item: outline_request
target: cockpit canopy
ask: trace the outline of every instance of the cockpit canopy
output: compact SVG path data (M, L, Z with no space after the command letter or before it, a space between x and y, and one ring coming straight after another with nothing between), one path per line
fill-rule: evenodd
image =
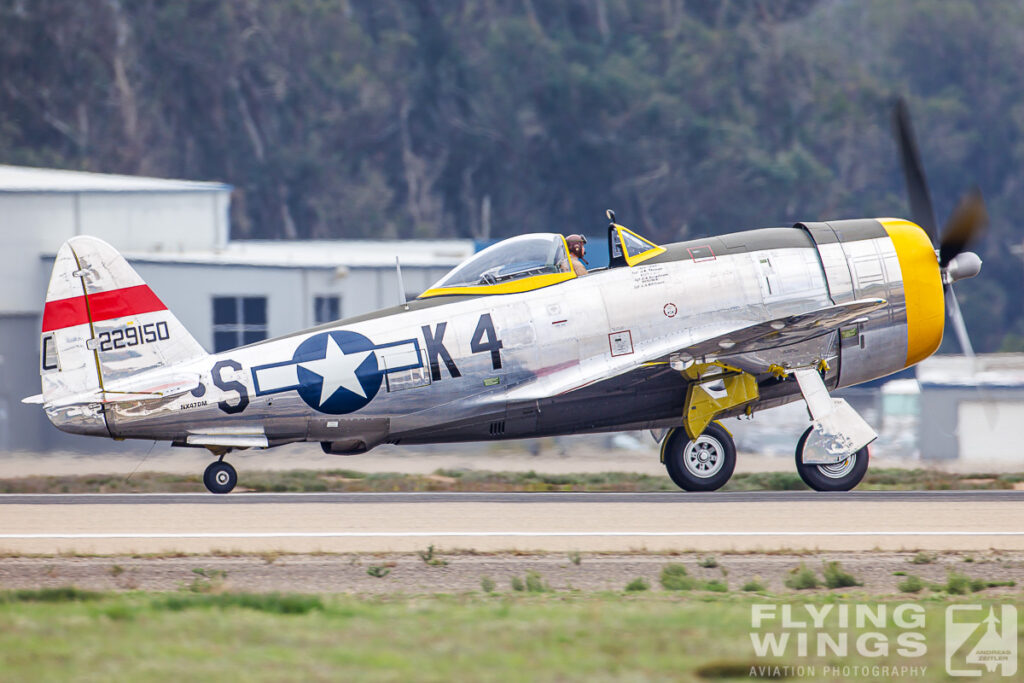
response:
M563 282L577 277L571 265L568 246L563 235L555 233L532 233L506 239L479 252L455 268L422 294L419 298L450 295L483 295L525 292ZM631 267L667 251L620 225L613 223L609 227L608 241L609 253L609 269L627 265Z
M571 268L563 270L568 262L568 250L563 236L555 233L533 233L510 238L486 248L456 267L424 293L422 297L444 294L509 293L525 291L557 283L575 277Z

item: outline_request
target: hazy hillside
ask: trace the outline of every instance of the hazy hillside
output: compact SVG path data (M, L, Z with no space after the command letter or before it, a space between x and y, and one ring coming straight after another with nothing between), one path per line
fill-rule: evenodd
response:
M985 194L994 221L983 251L984 276L958 287L976 347L1024 349L1021 257L1009 251L1023 237L1014 220L1024 210L1024 69L1024 5L1018 2L747 0L559 0L370 0L130 0L0 0L0 162L228 181L236 186L233 233L242 237L499 236L537 230L602 231L604 208L614 206L621 220L659 241L806 220L908 213L888 124L888 102L897 91L910 101L940 217L946 216L962 190L976 182Z

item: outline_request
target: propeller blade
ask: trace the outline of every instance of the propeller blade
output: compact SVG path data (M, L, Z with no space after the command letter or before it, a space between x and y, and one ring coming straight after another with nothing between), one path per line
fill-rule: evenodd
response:
M899 148L901 164L907 189L911 212L911 218L926 231L933 243L937 243L937 226L932 202L912 127L906 102L901 98L897 98L893 110L893 125Z
M945 226L941 240L939 257L940 267L945 268L953 258L965 250L968 245L980 236L988 221L988 216L982 194L978 188L974 188L962 198Z
M945 285L944 292L947 311L962 351L965 356L974 357L975 353L971 344L961 311L951 283Z

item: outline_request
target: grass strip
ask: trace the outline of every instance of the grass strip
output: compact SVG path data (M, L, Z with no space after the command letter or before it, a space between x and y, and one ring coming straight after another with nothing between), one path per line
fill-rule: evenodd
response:
M749 676L751 666L793 663L796 644L780 656L756 656L750 642L752 605L779 598L754 594L642 590L637 583L632 589L615 592L539 591L429 595L349 596L121 593L88 594L70 590L33 595L23 590L18 600L0 600L0 668L10 680L70 680L87 671L93 679L164 680L171 671L176 679L320 680L594 680L612 678L663 680ZM932 597L915 602L926 616L920 629L928 652L906 663L942 672L944 651L944 610L949 598ZM881 633L892 643L902 630L890 620L880 627L870 623L863 630L829 621L824 629L833 634L853 629L851 638L866 630ZM835 604L834 596L805 593L784 598L792 606ZM852 648L843 665L871 667L880 661ZM819 680L824 665L835 659L811 653L800 661L819 672L806 680ZM888 602L890 611L903 600L862 596L856 602ZM780 631L777 618L759 632ZM972 597L977 603L997 605L1001 602Z
M335 470L241 471L237 490L260 492L620 492L679 491L668 477L626 472L579 473L562 474L440 469L431 474L366 473L343 469ZM111 475L40 476L0 479L0 493L82 493L205 492L200 475L179 475L160 473L138 473L128 482L123 477ZM1024 474L959 474L920 469L880 469L869 471L859 490L972 490L1011 489L1024 479ZM722 490L728 491L803 490L807 488L795 472L736 473Z

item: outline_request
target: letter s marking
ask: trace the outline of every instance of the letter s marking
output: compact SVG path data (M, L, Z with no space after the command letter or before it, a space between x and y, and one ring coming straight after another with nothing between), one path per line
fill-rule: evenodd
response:
M220 361L212 367L211 374L214 384L223 391L236 391L239 396L237 404L232 406L227 400L218 402L218 407L227 414L234 414L243 412L249 404L248 390L242 382L225 380L222 376L223 368L229 368L235 371L240 371L242 367L240 363L231 359Z

